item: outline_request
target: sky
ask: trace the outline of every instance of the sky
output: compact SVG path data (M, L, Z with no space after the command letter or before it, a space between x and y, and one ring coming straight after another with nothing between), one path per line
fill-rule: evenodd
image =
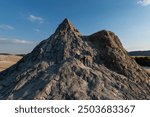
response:
M120 39L124 46L127 51L140 50L150 50L150 0L0 0L0 53L4 53L23 54L31 52L34 47L41 41L48 38L52 34L54 33L57 27L64 19L64 18L68 18L80 32L84 35L89 35L93 33L104 29L109 30L115 33Z

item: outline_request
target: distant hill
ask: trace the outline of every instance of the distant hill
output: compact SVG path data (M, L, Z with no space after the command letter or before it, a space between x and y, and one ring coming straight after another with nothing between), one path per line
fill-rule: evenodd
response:
M150 56L150 50L146 51L133 51L129 52L129 55L132 56Z
M25 54L16 54L4 53L0 53L0 55L8 55L21 56L25 56Z

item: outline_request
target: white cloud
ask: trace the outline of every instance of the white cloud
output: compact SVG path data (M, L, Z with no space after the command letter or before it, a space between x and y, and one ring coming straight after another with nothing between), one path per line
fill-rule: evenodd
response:
M7 30L14 30L15 28L13 26L4 24L1 24L0 27L0 29Z
M32 44L33 42L25 40L15 39L13 42L16 44Z
M0 38L0 44L34 44L32 43L34 42L25 40L19 39L12 39L4 38Z
M40 29L34 29L35 32L40 32Z
M44 23L44 19L41 17L30 14L27 19L32 22Z
M136 3L143 5L141 6L145 6L150 5L150 0L141 0Z

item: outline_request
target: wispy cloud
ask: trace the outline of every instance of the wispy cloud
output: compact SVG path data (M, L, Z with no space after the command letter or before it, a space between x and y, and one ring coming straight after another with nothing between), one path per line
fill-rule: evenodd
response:
M25 40L19 39L12 39L4 38L0 38L0 44L34 44L32 43L34 42Z
M0 27L0 29L7 30L14 30L15 28L13 26L4 24L1 24Z
M150 5L150 0L140 0L136 3L143 5L141 6L145 6Z
M14 42L16 44L32 44L33 42L25 40L15 39Z
M34 29L35 32L40 32L40 29Z
M27 18L29 21L33 22L44 23L44 18L30 14Z

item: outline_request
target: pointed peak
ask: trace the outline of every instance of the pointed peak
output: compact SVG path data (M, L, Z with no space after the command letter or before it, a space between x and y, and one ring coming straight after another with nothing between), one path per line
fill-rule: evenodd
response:
M65 18L62 23L65 24L71 24L69 20L70 19Z
M74 32L79 33L79 32L70 21L66 18L65 18L61 24L60 24L56 30L56 32L59 32L66 31L70 30Z
M58 26L59 31L60 30L68 28L74 27L72 23L71 25L71 22L66 18L65 18L62 23Z
M60 25L72 27L74 27L72 23L71 23L69 19L65 18Z

